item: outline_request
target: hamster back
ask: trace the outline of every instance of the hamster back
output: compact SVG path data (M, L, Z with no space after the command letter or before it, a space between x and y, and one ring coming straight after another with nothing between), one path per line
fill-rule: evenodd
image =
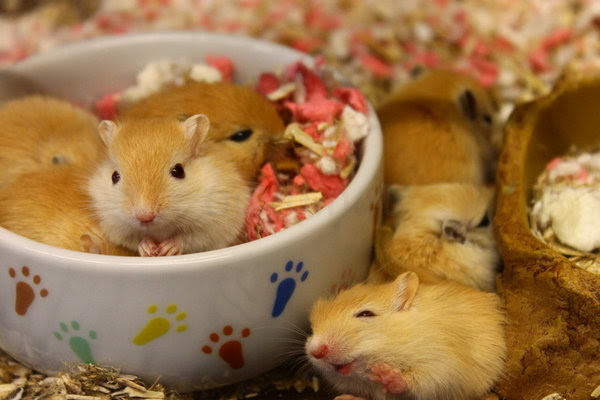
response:
M466 182L479 184L493 179L494 160L497 153L496 138L499 130L495 121L495 104L491 96L477 82L465 75L443 70L435 70L427 73L402 88L377 109L384 135L384 147L385 179L388 184L422 184L442 182Z
M97 119L90 113L67 102L49 97L35 95L4 103L0 108L0 125L2 129L0 133L0 168L3 172L0 176L0 187L9 184L20 174L58 168L68 165L76 166L82 169L89 169L104 156L104 149L96 131Z
M0 226L33 240L50 245L76 251L88 251L105 254L118 255L133 255L131 252L110 243L100 234L97 222L93 217L90 207L90 200L85 190L85 176L78 167L68 166L63 168L24 174L7 187L0 189ZM95 249L88 248L81 240L82 235L87 235L92 238L95 245Z

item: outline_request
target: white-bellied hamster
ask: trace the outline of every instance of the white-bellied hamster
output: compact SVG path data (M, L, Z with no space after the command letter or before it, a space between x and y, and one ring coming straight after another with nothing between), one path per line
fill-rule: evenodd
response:
M141 256L162 256L197 252L221 248L237 243L243 234L246 209L253 184L259 169L284 129L283 121L272 104L250 88L228 83L189 83L151 96L128 108L116 122L102 121L99 126L100 135L108 149L109 157L98 169L89 182L89 190L102 231L111 241L133 250L138 250Z

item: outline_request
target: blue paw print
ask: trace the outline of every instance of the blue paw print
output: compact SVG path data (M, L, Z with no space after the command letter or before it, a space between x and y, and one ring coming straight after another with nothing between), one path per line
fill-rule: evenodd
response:
M292 277L289 277L282 280L279 284L277 288L275 300L272 311L272 317L277 317L282 314L296 287L296 279ZM302 261L299 261L295 268L295 273L300 274L304 266ZM290 272L294 267L294 263L290 259L285 266L285 271ZM271 282L275 283L279 279L279 275L275 271L270 278ZM302 282L307 279L309 272L305 270L301 275L299 279Z

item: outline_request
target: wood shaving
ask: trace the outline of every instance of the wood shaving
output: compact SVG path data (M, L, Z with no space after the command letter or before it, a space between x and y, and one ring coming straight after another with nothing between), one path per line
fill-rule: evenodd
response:
M595 388L593 392L592 392L590 396L595 399L598 398L600 398L600 384L599 386Z
M294 92L296 88L296 84L292 82L285 84L280 87L266 96L270 101L277 101L282 99L288 96Z
M548 395L543 398L542 400L566 400L564 397L557 393L553 393L553 394Z
M129 386L121 391L117 392L111 394L111 397L116 398L126 395L126 398L147 399L165 399L165 393L158 391L149 391L142 387L141 386L142 390L138 390Z
M295 195L291 195L284 197L283 201L279 202L273 202L269 204L277 211L284 210L282 209L292 208L300 206L304 206L316 203L322 199L323 197L322 193L318 192L312 192L303 194Z
M320 144L315 142L310 135L303 131L299 124L293 123L287 126L284 133L284 137L292 139L298 143L311 150L318 155L322 156L326 155L324 147Z

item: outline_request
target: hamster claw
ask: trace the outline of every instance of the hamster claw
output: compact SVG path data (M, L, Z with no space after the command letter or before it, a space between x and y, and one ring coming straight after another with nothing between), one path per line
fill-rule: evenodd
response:
M386 392L397 394L405 392L408 388L407 383L401 371L392 367L384 363L373 365L370 369L372 374L367 375L369 379L376 382L382 383Z
M183 248L182 244L180 240L176 238L172 238L167 240L160 243L157 248L157 256L170 256L182 254Z
M146 237L139 243L138 247L138 251L141 257L152 257L157 255L159 246L155 243L153 239Z

